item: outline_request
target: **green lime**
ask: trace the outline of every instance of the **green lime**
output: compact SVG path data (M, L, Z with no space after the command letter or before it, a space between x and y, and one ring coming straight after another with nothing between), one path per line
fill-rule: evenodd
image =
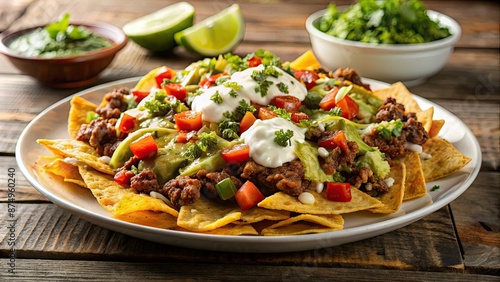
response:
M245 27L244 17L238 4L233 5L195 24L194 25L175 34L175 41L180 45L192 52L200 55L210 57L229 52L235 49L236 47L244 37Z
M128 37L142 47L152 51L168 51L177 45L174 39L174 34L193 25L195 10L193 6L186 2L179 2L132 21L124 25L123 30Z

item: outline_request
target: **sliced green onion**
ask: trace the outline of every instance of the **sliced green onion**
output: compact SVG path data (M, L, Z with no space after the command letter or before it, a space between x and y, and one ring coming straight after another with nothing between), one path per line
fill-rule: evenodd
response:
M222 200L226 200L232 198L235 194L237 190L232 180L228 177L216 184L216 189L219 196Z
M335 97L335 103L337 103L341 100L352 90L353 86L354 85L348 85L350 86L345 86L341 87Z

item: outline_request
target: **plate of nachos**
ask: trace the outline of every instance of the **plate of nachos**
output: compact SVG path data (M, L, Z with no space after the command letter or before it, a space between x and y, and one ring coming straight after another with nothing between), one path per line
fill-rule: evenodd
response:
M383 234L414 222L453 201L471 185L480 169L481 153L476 137L459 118L438 105L411 93L402 83L389 84L361 77L355 70L348 68L331 71L323 69L309 50L292 62L282 62L278 56L265 49L243 56L227 54L194 62L181 71L161 65L140 77L111 82L82 91L56 103L37 116L22 132L16 150L16 157L21 170L31 184L42 194L59 206L80 217L100 226L132 236L161 243L199 249L240 252L279 252L307 250L343 244Z

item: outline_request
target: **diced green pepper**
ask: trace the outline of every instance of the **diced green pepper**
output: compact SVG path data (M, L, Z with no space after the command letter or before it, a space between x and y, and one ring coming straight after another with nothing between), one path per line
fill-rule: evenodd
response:
M88 124L92 122L94 120L100 117L100 115L93 111L88 111L86 115L86 123Z
M232 198L235 194L237 190L232 180L229 177L224 179L216 184L216 189L219 196L222 200L226 200Z

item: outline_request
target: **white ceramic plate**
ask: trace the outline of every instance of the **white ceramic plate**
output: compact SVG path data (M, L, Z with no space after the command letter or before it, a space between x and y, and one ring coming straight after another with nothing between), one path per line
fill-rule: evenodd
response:
M44 148L36 143L37 139L44 138L48 139L69 138L67 131L67 120L71 96L67 97L51 106L37 116L23 131L16 146L16 158L20 169L27 179L38 191L57 205L82 218L102 227L135 237L161 243L191 248L220 251L241 252L282 252L308 250L344 244L376 236L402 227L416 221L448 204L462 194L472 183L480 170L481 160L481 149L475 137L467 126L457 117L441 107L425 99L414 96L423 110L433 105L435 109L435 119L445 119L446 123L441 131L440 136L449 140L461 152L473 160L458 172L438 181L427 183L428 194L421 198L405 202L398 213L383 216L362 212L345 215L345 226L343 230L318 234L270 237L258 236L230 236L199 234L155 228L126 222L115 219L99 205L88 189L71 188L55 183L43 183L39 181L32 167L39 156L52 154ZM76 94L96 103L100 102L104 94L118 87L133 87L139 78L130 78L94 87ZM364 81L370 83L373 89L388 87L385 83L368 79ZM441 188L435 191L430 191L435 184Z

